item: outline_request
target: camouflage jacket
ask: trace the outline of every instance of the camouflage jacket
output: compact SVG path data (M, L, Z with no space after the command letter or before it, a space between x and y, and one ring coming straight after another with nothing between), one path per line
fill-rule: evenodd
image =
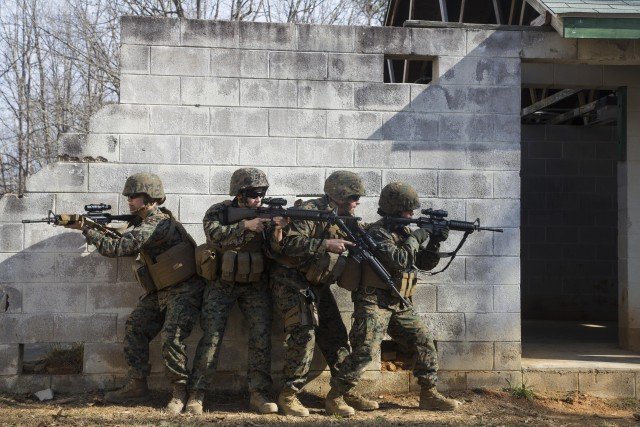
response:
M183 237L176 227L171 236L167 236L171 226L171 212L163 208L157 208L152 211L138 224L118 238L109 237L100 231L92 230L88 230L84 233L86 237L87 243L94 245L99 253L108 257L115 257L136 256L143 248L152 259L179 243L183 242Z

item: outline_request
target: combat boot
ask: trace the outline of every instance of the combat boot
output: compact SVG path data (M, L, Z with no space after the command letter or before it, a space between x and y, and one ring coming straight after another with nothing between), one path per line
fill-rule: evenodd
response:
M204 391L200 390L193 390L189 396L188 402L187 402L185 411L189 414L196 415L202 415L203 411Z
M338 415L344 417L350 417L355 415L355 410L345 402L343 394L336 389L332 388L327 395L325 401L325 408L328 415Z
M105 401L113 403L121 403L129 400L140 399L148 397L148 392L149 392L146 378L141 379L135 378L129 378L127 383L121 388L117 390L109 392L105 394Z
M165 409L169 412L173 414L180 414L186 403L187 399L187 392L185 384L173 384L173 393L172 398L167 405Z
M435 386L431 387L421 387L419 408L426 410L454 411L459 406L459 402L453 399L447 398L438 392Z
M250 408L255 411L261 414L278 413L278 406L273 402L266 398L264 394L258 391L252 391L250 395Z
M286 415L305 417L309 416L309 411L298 399L296 391L290 388L284 388L281 392L277 400L277 404L281 411Z
M357 410L364 411L371 411L379 409L379 405L377 401L365 398L361 395L354 392L348 392L344 394L344 401L350 406Z

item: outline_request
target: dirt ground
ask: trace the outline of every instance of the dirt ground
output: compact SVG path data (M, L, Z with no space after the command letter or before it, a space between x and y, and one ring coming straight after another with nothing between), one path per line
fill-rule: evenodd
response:
M448 394L463 402L463 406L455 413L439 413L416 410L418 399L417 395L394 396L378 396L382 409L372 412L360 412L350 419L325 416L322 399L311 395L303 395L301 400L311 408L312 414L307 419L274 415L260 415L249 412L247 408L247 395L223 395L209 396L205 402L206 414L200 417L168 415L162 408L169 398L168 393L154 393L148 401L130 405L118 406L104 403L101 393L81 395L58 395L53 401L39 402L34 396L18 395L0 395L0 426L33 426L38 427L63 426L208 426L213 424L254 426L261 425L368 425L374 426L475 425L504 426L509 425L552 426L637 426L640 421L640 406L635 399L600 399L577 394L536 396L532 399L518 398L505 391L475 390Z

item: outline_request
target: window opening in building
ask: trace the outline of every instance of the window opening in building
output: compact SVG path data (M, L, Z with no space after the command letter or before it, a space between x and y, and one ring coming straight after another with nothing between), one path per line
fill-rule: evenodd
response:
M426 84L430 83L433 78L433 59L415 56L397 57L399 56L385 56L384 83L403 83Z

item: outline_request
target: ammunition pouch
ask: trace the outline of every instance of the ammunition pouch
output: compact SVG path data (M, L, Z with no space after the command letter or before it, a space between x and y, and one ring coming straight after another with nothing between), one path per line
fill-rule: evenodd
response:
M196 267L194 247L190 242L181 242L156 257L156 262L151 264L146 264L150 274L158 290L177 284L186 280L196 274Z
M345 268L347 260L347 256L329 252L325 252L314 260L309 267L305 275L306 279L313 284L324 284L329 285L336 282L337 280L342 274Z
M135 258L132 264L132 269L136 280L147 294L154 292L157 290L152 278L144 262L138 257Z
M338 286L349 291L353 291L357 290L359 286L362 279L362 267L361 263L357 261L352 257L347 257L345 267L342 273L336 282Z
M203 278L214 281L218 272L218 258L214 249L213 251L208 244L203 244L196 247L195 252L196 273Z
M259 281L265 269L265 260L262 252L243 252L228 250L222 254L221 269L221 279L226 282L233 283L250 283Z
M284 320L284 326L285 330L290 327L295 325L312 326L316 327L319 323L319 319L315 297L309 288L298 293L299 299L299 303L291 308L285 313Z
M405 298L409 298L413 296L417 283L417 274L414 272L403 272L401 277L394 280L394 284L401 295ZM389 290L388 285L382 280L376 274L369 266L365 265L362 269L362 285L364 286L377 288L387 290Z

